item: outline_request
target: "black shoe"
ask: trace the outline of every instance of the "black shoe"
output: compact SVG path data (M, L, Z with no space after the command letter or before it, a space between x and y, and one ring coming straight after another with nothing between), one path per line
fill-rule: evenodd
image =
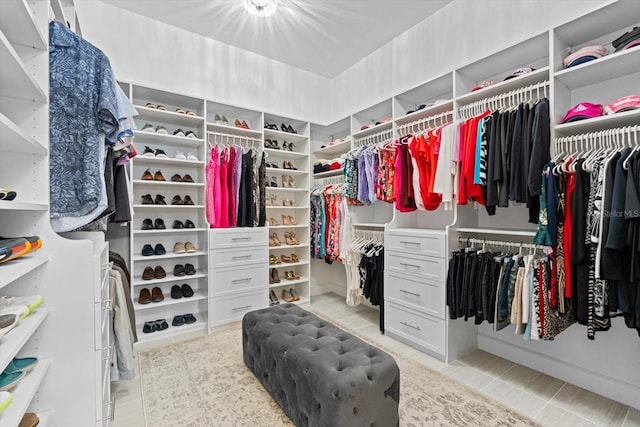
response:
M194 275L196 274L196 270L194 266L191 264L187 263L184 267L184 273L187 275Z
M166 229L165 223L164 223L163 219L159 218L158 217L155 221L154 225L155 229Z
M174 299L179 299L183 297L183 292L182 288L178 285L173 285L171 289L171 298Z
M142 204L154 204L154 202L151 195L149 194L147 194L142 196Z
M181 293L183 297L192 297L194 294L194 292L192 288L187 284L183 284L181 288Z
M186 220L184 227L189 229L196 228L194 223L190 220Z
M154 255L154 251L151 245L149 244L144 244L142 249L141 251L141 255L144 256L150 256Z
M184 317L183 315L175 315L172 322L172 326L180 326L184 325L185 322Z
M154 151L154 150L147 146L145 146L144 151L142 154L144 156L155 156Z
M151 333L156 331L156 322L152 321L148 322L145 322L144 325L143 329L143 333Z
M151 219L147 218L148 219L144 219L142 225L141 229L144 230L149 230L154 229L153 221Z
M194 315L190 313L183 315L184 323L186 324L190 324L196 322L196 319Z
M159 194L157 194L155 198L154 204L159 205L167 205L166 200L165 202L165 197ZM143 197L144 199L144 196ZM144 202L143 203L144 205Z
M156 320L155 324L158 329L156 330L165 330L169 328L167 321L166 323L166 319L158 319L160 320Z
M166 251L163 245L161 244L156 244L154 250L154 254L157 255L165 255L166 253Z
M157 157L164 158L168 158L168 157L164 151L160 149L156 149L155 152L155 156Z
M185 226L182 222L178 220L174 220L173 225L173 229L181 229L185 228Z
M185 275L185 268L183 265L179 264L178 264L174 266L174 268L173 272L174 276L180 277Z

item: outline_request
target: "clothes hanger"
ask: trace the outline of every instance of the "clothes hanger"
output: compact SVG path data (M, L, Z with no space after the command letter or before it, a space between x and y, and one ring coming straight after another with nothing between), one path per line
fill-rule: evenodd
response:
M632 150L623 162L623 168L624 170L628 170L630 166L630 161L634 155L640 148L640 146L638 142L638 131L637 127L634 127L634 145ZM627 132L628 132L628 141L631 141L631 128L630 126Z

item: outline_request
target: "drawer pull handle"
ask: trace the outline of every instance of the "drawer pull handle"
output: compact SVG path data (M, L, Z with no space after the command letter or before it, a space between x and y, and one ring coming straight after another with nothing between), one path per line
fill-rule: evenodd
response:
M250 276L249 278L237 279L232 280L231 282L233 283L246 282L251 281L251 280Z
M409 291L404 289L400 289L401 292L419 297L421 296L421 294Z
M400 243L404 244L408 244L420 246L420 243L419 242L405 241L400 241Z
M400 265L408 267L421 268L421 266L416 264L402 263L401 261Z
M232 311L237 311L247 309L252 307L252 305L245 305L247 306L237 307L232 309Z
M251 237L235 237L230 240L235 241L251 240L253 238Z
M419 326L413 325L407 322L403 321L400 322L400 323L406 326L410 327L419 331L422 329Z
M234 256L230 259L234 260L243 259L247 259L252 258L252 255L244 255L240 256Z

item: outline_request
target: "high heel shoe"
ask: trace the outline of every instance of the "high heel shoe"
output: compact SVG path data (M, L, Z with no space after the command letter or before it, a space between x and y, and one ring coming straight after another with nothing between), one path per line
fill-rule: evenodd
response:
M269 296L270 300L270 305L276 305L280 303L280 302L275 293L273 290L270 290Z
M278 237L277 233L273 232L275 233L272 233L272 237L274 244L274 246L281 246L282 243L281 242Z
M288 187L291 188L295 188L295 184L294 179L291 175L288 175Z
M298 256L296 255L298 254L292 253L290 257L291 258L291 262L296 263L300 261Z
M272 268L270 274L270 283L280 283L280 280L277 268Z
M294 232L286 232L284 233L285 239L285 241L287 245L298 245L299 243L299 241L295 238L296 236Z
M270 187L278 187L277 181L277 177L276 176L272 176L270 181L269 184Z
M294 217L290 215L287 215L289 223L288 225L297 225L297 223ZM284 225L284 222L283 223Z
M300 299L296 292L293 288L290 288L289 290L289 294L290 294L292 298L294 298L295 301L299 301Z
M282 263L291 263L292 261L290 257L286 255L280 255L280 259Z
M275 206L276 205L277 197L276 195L270 194L268 197L271 206Z
M275 255L270 255L269 264L272 265L277 265L281 264L281 260Z
M290 274L290 276L293 278L290 280L299 280L301 278L295 271L291 271Z
M290 222L289 216L283 214L282 216L281 214L282 220L283 225L293 225Z
M281 176L282 180L282 186L283 188L290 187L290 183L286 175L283 175Z
M269 225L272 226L278 226L281 224L274 218L270 217L269 220Z
M295 298L285 289L283 289L281 295L283 299L287 302L291 303L291 302L295 301Z

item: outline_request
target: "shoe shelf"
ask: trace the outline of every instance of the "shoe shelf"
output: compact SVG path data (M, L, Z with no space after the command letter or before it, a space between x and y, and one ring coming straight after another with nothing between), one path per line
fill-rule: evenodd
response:
M300 279L293 280L281 279L280 283L273 283L269 285L270 290L271 289L275 288L279 288L291 285L291 286L302 283L306 283L310 280L309 279L305 277L301 277Z
M19 321L17 325L5 335L0 338L0 347L2 350L0 353L0 372L4 370L5 368L17 354L20 350L31 337L49 314L49 308L44 306L40 306L24 319Z
M176 276L171 273L167 272L167 276L163 279L159 279L143 280L141 276L134 276L133 286L150 286L155 284L164 283L168 283L181 281L185 281L198 278L207 277L207 275L203 273L196 272L196 274L192 275Z
M0 96L34 101L43 103L47 102L47 96L43 90L26 69L26 67L21 59L2 31L0 31L0 58L3 58L0 62L0 80L3 84L0 87Z
M138 204L133 206L135 210L136 209L167 209L165 208L174 209L200 209L204 208L204 205L172 205L168 204L166 205L144 204Z
M270 157L282 158L299 159L306 158L308 154L304 153L295 151L290 151L278 149L268 148L264 148L264 152L269 154ZM288 169L277 169L283 171L288 171Z
M38 364L12 389L13 401L9 406L0 416L0 421L3 426L18 426L22 418L33 398L37 392L51 363L48 359L38 360Z
M139 118L142 120L156 121L177 126L192 127L198 127L204 123L204 118L201 116L191 116L171 111L165 111L138 105L134 106L140 115ZM182 139L188 139L187 137Z
M265 139L276 139L279 143L281 139L288 142L305 142L308 138L307 136L293 133L270 129L264 128L264 135ZM281 150L274 150L277 151L283 151Z
M230 125L223 125L209 122L206 126L207 126L207 133L212 133L212 132L232 135L253 138L258 139L262 139L262 132L257 130L241 128Z
M330 156L343 154L349 151L351 146L351 140L347 140L340 143L322 148L313 152L314 155L318 157L326 157Z
M308 172L305 170L286 169L284 168L273 168L267 167L266 169L267 175L273 174L278 175L276 174L298 175L306 175ZM274 150L277 151L279 150Z
M353 133L352 137L354 140L357 139L362 138L369 135L391 129L392 125L392 121L388 121L390 122L381 123L377 125L372 126L366 129L357 131Z
M281 225L269 226L269 229L279 229L298 228L307 228L310 226L307 224L297 224L295 225Z
M190 138L167 134L137 130L134 131L135 141L137 145L157 144L176 145L187 147L197 147L201 145L205 142L203 138ZM148 157L140 155L134 158L137 159L140 157Z
M156 303L152 302L145 304L139 304L137 298L135 299L134 304L136 311L139 310L152 309L160 307L192 302L206 299L208 296L200 291L194 288L194 295L191 297L183 297L178 299L174 299L169 296L171 295L165 295L164 300Z
M396 119L395 120L396 125L400 126L409 123L413 122L432 116L453 110L453 100L448 101L410 113Z
M14 281L27 274L49 261L49 255L41 249L31 254L29 254L4 264L0 268L2 273L0 276L0 289L10 284Z
M165 339L174 336L181 335L188 332L192 332L206 328L207 324L207 320L203 318L203 313L197 312L198 313L193 313L197 320L191 324L186 324L179 326L172 326L171 323L174 318L166 318L169 327L162 331L157 331L150 333L143 333L144 322L136 325L137 335L140 343L161 339Z
M43 35L35 21L32 12L27 4L26 0L2 0L2 14L0 17L0 29L11 43L35 48L43 51L48 49L47 36Z
M165 158L161 158L142 156L140 155L133 158L134 164L147 164L152 166L154 165L161 166L159 165L178 166L204 166L205 162L203 161L185 160L179 159Z
M192 228L174 229L167 229L157 230L154 229L150 230L134 230L133 233L137 235L147 235L152 234L150 235L169 233L201 232L209 230L206 228Z
M534 237L537 231L533 230L504 229L475 228L469 227L462 227L455 229L451 230L459 233L474 234L483 234L502 235L513 236Z
M40 203L34 203L20 202L15 200L11 201L0 201L0 210L28 211L44 211L48 210L48 204Z
M456 99L458 106L464 105L486 98L504 93L529 85L545 81L549 79L549 66L547 66L538 68L530 73L504 81L495 84L473 92L466 93L457 97Z
M44 155L48 154L48 149L21 129L7 117L4 114L0 113L0 151L15 152L39 155Z
M272 250L284 249L297 248L307 247L310 245L303 243L302 244L292 245L283 245L285 244L278 246L270 246L269 249ZM287 227L289 226L284 226Z
M268 191L285 192L307 192L308 190L304 188L300 188L278 187L266 187L267 192ZM289 207L287 206L282 206L285 207Z
M637 72L639 68L640 60L640 48L636 47L607 55L599 59L591 61L555 72L554 78L568 88L573 89L579 88L602 82L604 75L608 80L613 79Z
M560 137L578 133L585 133L601 131L613 128L637 125L640 121L640 109L633 110L594 118L556 125L555 130L556 137Z
M157 255L147 256L137 255L133 256L133 261L137 262L148 261L151 263L154 261L159 261L168 259L196 257L203 256L207 255L207 253L203 251L198 251L191 253L183 253L175 254L177 253L168 252L164 255Z
M269 268L278 268L276 269L284 268L307 265L310 263L307 261L298 261L300 262L288 263L284 263L273 265L269 265ZM279 247L277 248L283 248L281 247L283 246ZM305 246L307 245L302 245Z
M165 188L169 187L174 188L191 188L204 187L206 184L197 182L193 183L175 182L170 181L140 180L132 180L133 184L137 186L144 187L148 187Z
M335 170L332 170L324 172L316 173L313 175L316 179L329 177L343 175L344 173L344 169L339 169Z

